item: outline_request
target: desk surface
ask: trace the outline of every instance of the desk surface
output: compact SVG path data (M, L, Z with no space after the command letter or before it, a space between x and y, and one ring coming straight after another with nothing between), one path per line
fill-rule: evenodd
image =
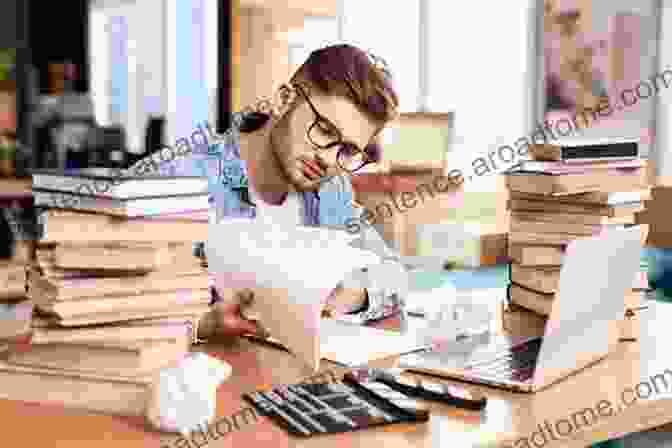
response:
M393 447L480 447L491 446L511 447L536 446L531 442L527 445L515 441L539 431L538 424L559 424L559 431L565 430L561 419L577 422L580 427L564 438L546 441L544 447L582 447L600 441L662 425L672 420L672 368L668 344L672 331L667 323L672 321L672 304L652 303L652 307L634 320L640 319L641 335L639 342L621 343L617 351L604 360L548 389L533 395L511 393L501 390L468 386L485 392L490 400L482 418L441 405L433 405L431 422L410 428L390 427L303 440L291 438L264 418L210 441L208 447L344 447L369 446L377 442ZM0 414L2 446L26 446L82 448L99 447L196 447L192 442L177 443L178 438L146 430L143 419L98 415L51 406L0 400ZM264 385L294 383L307 377L308 373L287 353L244 340L239 340L226 345L203 346L199 348L234 365L234 375L218 389L218 418L232 416L245 405L239 394ZM521 335L538 334L542 329L542 322L517 313L507 315L507 328ZM579 414L587 408L596 409L601 400L607 400L620 412L587 424ZM625 399L633 400L632 391L638 388L642 397L630 406L622 407L622 393L627 391ZM324 361L321 370L333 369L337 374L343 370ZM395 360L383 360L376 365L393 365ZM537 434L537 444L544 440Z

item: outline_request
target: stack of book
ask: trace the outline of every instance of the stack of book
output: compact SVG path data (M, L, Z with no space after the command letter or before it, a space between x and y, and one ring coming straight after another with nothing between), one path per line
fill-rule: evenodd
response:
M648 196L646 161L639 158L636 141L619 143L576 146L550 145L537 145L529 148L533 160L522 162L505 174L509 197L507 207L510 213L509 245L510 271L509 302L542 315L550 314L566 247L575 239L597 235L611 228L635 224L635 213L643 209L643 202ZM646 288L644 279L638 276L633 287Z
M672 229L669 225L666 217L667 209L672 203L672 186L660 185L651 188L651 199L645 202L645 210L638 212L636 218L638 224L648 225L649 229L646 244L651 247L667 249L672 247Z
M35 307L31 343L10 350L6 359L0 362L0 397L27 401L54 402L95 411L139 416L144 410L146 394L154 372L181 359L188 353L200 316L207 311L210 296L207 270L195 252L195 243L207 239L208 219L207 178L119 177L107 170L98 169L69 173L39 172L34 175L33 186L41 236L37 243L35 259L27 273L27 294Z

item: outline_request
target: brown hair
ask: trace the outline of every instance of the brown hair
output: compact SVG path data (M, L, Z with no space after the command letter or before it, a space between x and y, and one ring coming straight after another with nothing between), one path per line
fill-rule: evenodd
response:
M307 59L292 77L291 82L307 82L310 86L318 89L321 93L331 95L340 95L351 100L362 112L380 124L381 128L398 116L399 98L394 86L391 74L385 61L381 58L348 44L340 44L322 48L312 52ZM379 143L374 141L367 146L366 150L374 160L379 160L381 156L381 149Z
M326 47L313 51L292 77L292 82L305 81L316 88L322 93L332 95L341 95L353 101L358 108L382 125L396 118L399 100L393 85L391 75L384 60L353 46L345 44L340 44Z
M324 94L331 95L340 95L352 101L361 111L383 127L398 116L399 97L393 85L392 76L384 60L349 44L340 44L322 48L312 52L307 59L297 70L292 77L290 83L304 83ZM240 132L253 132L263 126L270 118L269 114L257 111L245 114L241 123ZM373 141L365 149L373 160L380 160L382 151L379 142Z

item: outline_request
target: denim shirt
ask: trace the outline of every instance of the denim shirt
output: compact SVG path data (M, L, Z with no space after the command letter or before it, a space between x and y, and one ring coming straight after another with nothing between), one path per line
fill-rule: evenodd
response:
M238 113L233 116L232 127L215 142L210 142L206 151L194 152L168 160L161 160L159 155L149 156L156 159L153 165L158 167L159 175L174 176L186 175L207 177L209 181L209 201L211 209L211 222L217 222L229 218L258 218L257 206L253 203L245 161L241 158L239 142L242 114ZM342 176L336 176L323 183L317 195L313 192L300 193L303 204L301 216L296 218L304 225L322 225L344 229L348 220L359 215L353 204L353 190L349 178ZM393 290L367 287L368 306L365 310L350 316L351 320L367 321L379 319L397 313L401 307L401 294ZM366 243L360 243L360 247L366 248ZM382 255L389 260L388 252ZM370 228L366 231L376 231Z

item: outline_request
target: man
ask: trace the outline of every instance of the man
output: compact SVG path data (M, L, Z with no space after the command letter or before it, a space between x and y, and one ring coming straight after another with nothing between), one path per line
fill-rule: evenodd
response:
M354 202L350 176L363 167L378 160L381 152L375 142L381 130L398 115L398 97L392 85L389 71L381 60L353 46L337 45L314 51L292 77L289 84L283 85L272 100L263 101L234 116L232 128L222 137L216 151L208 151L209 155L194 154L160 165L160 172L170 175L189 174L209 176L211 201L217 221L233 217L261 218L293 225L314 225L344 228L348 221L359 214ZM404 282L398 287L372 288L365 275L357 275L336 286L325 306L329 312L349 314L351 318L360 322L382 318L399 312L402 306ZM231 336L260 331L259 325L243 318L240 304L254 300L251 291L237 291L238 301L215 301L212 311L201 319L198 331L199 337L206 339L218 336ZM390 262L394 257L372 227L363 230L360 247L373 248ZM398 264L390 270L405 278L404 269ZM216 299L225 286L219 284L214 293Z

